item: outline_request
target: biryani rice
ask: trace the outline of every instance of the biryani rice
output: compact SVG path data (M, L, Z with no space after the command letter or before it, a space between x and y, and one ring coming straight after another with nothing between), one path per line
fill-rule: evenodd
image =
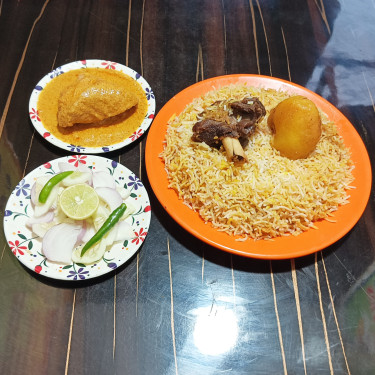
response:
M236 240L257 239L271 239L278 236L297 235L310 228L315 228L314 222L323 219L329 219L339 206L348 203L349 197L346 191L351 188L353 163L350 158L350 153L343 143L333 123L322 113L322 136L314 151L308 158L293 160L281 156L271 145L272 135L267 123L268 114L279 102L289 97L287 93L270 89L256 88L241 84L227 86L213 90L189 104L182 113L170 120L166 136L164 150L160 155L164 160L169 182L169 187L175 190L184 203L197 212L205 222L211 223L218 230L237 236ZM249 95L258 97L267 110L267 115L259 124L248 145L244 150L249 161L239 167L228 161L224 151L211 148L206 144L192 141L192 127L198 120L199 114L219 100L241 100Z

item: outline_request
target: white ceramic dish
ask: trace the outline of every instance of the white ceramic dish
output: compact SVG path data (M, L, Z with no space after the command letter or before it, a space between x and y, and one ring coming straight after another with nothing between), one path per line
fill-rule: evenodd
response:
M43 77L34 88L30 97L29 104L29 115L32 123L37 132L50 143L62 149L77 153L84 153L95 154L108 152L119 149L128 145L143 135L150 126L155 114L155 96L150 86L147 82L140 74L128 67L115 62L100 60L81 60L72 62L57 68ZM129 76L138 82L144 90L148 105L147 113L143 121L135 132L129 137L118 143L110 145L103 145L100 147L85 147L78 145L69 144L59 139L47 130L40 119L37 107L38 97L47 84L56 77L68 71L88 68L94 68L111 69L120 71Z
M67 280L80 280L94 278L110 272L123 264L133 256L142 244L148 232L151 218L151 208L149 199L146 189L136 175L119 163L102 157L89 155L71 155L48 162L38 167L22 179L9 197L4 215L4 230L7 242L11 250L20 262L33 271L49 278ZM103 258L95 264L86 265L74 263L63 265L48 261L42 253L40 238L36 237L26 225L26 221L33 215L33 209L30 197L30 192L36 177L43 175L53 175L59 172L58 165L60 161L67 162L76 166L83 164L94 170L103 170L108 171L112 174L119 185L132 191L126 201L136 208L135 213L126 219L131 226L135 234L134 238L127 240L122 243L115 243L110 250L106 252Z

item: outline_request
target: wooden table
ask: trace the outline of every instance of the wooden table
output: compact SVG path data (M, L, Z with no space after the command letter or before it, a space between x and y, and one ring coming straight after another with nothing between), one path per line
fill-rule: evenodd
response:
M26 269L11 252L2 230L0 237L0 373L5 374L129 374L136 375L197 374L375 374L375 280L374 276L375 214L373 191L363 216L346 236L328 248L301 258L278 261L260 260L237 256L206 245L183 229L168 215L156 198L149 184L144 161L147 134L131 145L105 156L125 165L142 179L151 198L152 220L148 235L141 249L128 263L103 277L85 282L64 282L46 278ZM306 87L327 99L349 119L362 138L372 162L375 156L374 110L375 84L374 62L375 4L369 0L245 1L241 0L205 1L111 1L5 0L0 3L0 59L1 73L0 98L0 200L3 213L9 195L23 176L41 164L69 153L50 144L35 131L28 117L28 100L35 85L46 73L68 62L84 59L103 59L127 65L144 76L154 90L158 112L168 100L183 89L198 81L220 75L239 73L261 74L285 79Z

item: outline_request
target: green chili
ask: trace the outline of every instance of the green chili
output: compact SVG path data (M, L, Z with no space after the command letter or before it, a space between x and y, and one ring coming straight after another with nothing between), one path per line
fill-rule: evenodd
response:
M123 203L111 213L107 219L96 233L84 246L81 251L81 258L87 250L103 238L103 237L109 230L113 228L123 215L127 207L125 203Z
M55 175L45 184L40 193L38 199L40 203L45 203L47 200L54 186L56 185L65 178L73 173L73 171L66 171Z

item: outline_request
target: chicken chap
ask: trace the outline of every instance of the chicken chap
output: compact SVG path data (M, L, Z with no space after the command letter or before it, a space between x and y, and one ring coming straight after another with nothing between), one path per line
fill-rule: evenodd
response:
M69 71L54 78L41 92L38 100L37 107L40 118L45 128L58 139L70 144L86 147L99 147L119 143L133 134L142 122L146 114L148 105L146 95L140 84L130 77L120 71L97 68L87 68Z

